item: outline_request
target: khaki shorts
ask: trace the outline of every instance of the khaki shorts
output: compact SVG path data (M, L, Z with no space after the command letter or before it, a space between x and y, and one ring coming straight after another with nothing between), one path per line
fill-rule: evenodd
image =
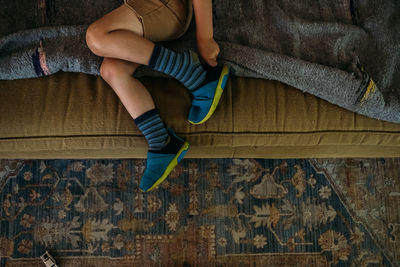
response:
M133 10L141 22L143 26L144 37L154 42L176 39L183 35L189 26L192 15L192 4L191 0L124 0L125 4L132 10Z

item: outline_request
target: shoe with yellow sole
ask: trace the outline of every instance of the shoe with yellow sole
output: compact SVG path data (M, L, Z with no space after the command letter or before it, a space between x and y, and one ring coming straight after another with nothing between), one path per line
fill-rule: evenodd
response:
M228 66L222 66L224 67L219 66L212 68L211 67L206 70L207 72L205 81L203 83L199 88L192 91L193 97L192 105L190 109L188 119L190 123L196 125L201 124L207 121L212 115L217 107L225 87L230 74L230 70Z
M165 148L159 151L155 152L149 151L147 154L146 170L140 182L139 188L144 192L149 192L157 187L167 178L170 173L177 165L183 158L187 152L189 148L189 143L184 141L184 140L176 135L171 129L167 129L170 137L168 144L166 144ZM164 153L164 151L170 151L172 146L180 148L176 154Z

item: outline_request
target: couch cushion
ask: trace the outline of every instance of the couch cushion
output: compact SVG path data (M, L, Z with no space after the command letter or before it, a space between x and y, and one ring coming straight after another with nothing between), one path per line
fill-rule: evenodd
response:
M232 77L229 81L218 108L212 118L204 124L197 126L187 123L187 115L190 105L190 94L175 80L164 78L145 78L141 79L151 93L165 123L190 142L191 146L187 157L272 157L276 158L315 157L345 157L350 156L377 157L384 156L389 157L400 156L400 125L371 119L345 110L278 82L255 79ZM142 158L146 156L147 144L113 91L101 78L80 73L60 73L45 78L8 81L0 81L0 157L5 158Z
M369 118L346 110L309 94L305 94L294 88L275 81L264 82L256 79L236 79L233 93L233 107L240 107L234 109L234 129L235 135L233 141L234 147L268 147L272 149L284 146L298 147L298 153L312 157L319 154L331 157L339 157L351 155L356 156L377 156L384 150L393 152L392 156L400 154L400 124L396 124ZM313 146L317 151L309 151Z

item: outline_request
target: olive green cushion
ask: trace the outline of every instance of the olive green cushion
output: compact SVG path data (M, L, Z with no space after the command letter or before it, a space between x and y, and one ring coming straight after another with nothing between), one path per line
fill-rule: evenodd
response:
M176 80L164 78L145 78L141 79L151 93L163 120L192 145L186 157L251 157L274 158L335 157L400 157L400 125L368 118L343 109L291 87L277 82L258 79L231 77L215 113L207 123L196 126L187 123L187 116L191 100L190 95ZM147 143L113 91L101 78L80 73L60 73L43 78L8 81L0 81L0 158L146 158Z

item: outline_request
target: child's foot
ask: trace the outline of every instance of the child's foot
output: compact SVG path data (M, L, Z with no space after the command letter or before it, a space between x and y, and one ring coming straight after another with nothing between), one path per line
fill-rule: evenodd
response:
M189 143L184 141L183 139L179 137L170 129L168 129L169 139L167 144L160 151L155 151L149 150L147 154L147 160L146 169L144 175L141 180L139 187L142 191L147 192L154 189L166 179L170 173L178 163L182 160L189 148Z
M213 68L208 68L206 71L206 77L202 84L196 89L192 91L194 98L189 113L189 122L193 124L199 124L203 123L209 119L214 112L218 104L224 89L230 73L228 66L218 66Z
M227 66L221 67L204 67L201 63L197 54L191 51L187 51L182 53L175 52L164 47L156 45L153 52L149 63L149 67L160 72L167 74L175 78L179 81L193 94L194 98L191 109L189 113L189 121L194 124L199 124L203 123L211 117L217 106L229 75L229 69Z

